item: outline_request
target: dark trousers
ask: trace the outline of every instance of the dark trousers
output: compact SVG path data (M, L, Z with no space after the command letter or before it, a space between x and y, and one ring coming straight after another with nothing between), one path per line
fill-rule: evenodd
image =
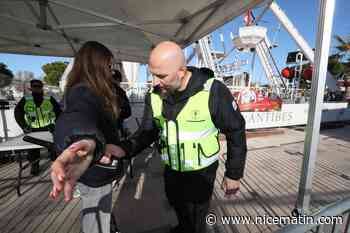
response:
M212 195L218 162L215 163L206 168L199 171L187 172L178 172L173 170L166 166L164 171L165 193L170 204L174 209L178 218L179 228L182 233L206 233L206 225L205 218L208 213L210 201Z
M28 150L28 154L27 157L28 161L33 162L36 160L38 160L37 163L39 163L40 153L40 149L30 149L32 150Z

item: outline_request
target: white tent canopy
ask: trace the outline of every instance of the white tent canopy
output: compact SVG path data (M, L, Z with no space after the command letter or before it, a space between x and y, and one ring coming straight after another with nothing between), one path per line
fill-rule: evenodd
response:
M104 0L100 1L90 0L0 0L0 52L37 55L70 57L74 56L74 52L78 50L82 43L91 40L99 41L111 49L119 60L143 63L147 62L148 53L153 46L162 40L174 40L184 47L199 39L235 17L244 13L247 9L252 8L262 2L270 2L271 0L160 0Z

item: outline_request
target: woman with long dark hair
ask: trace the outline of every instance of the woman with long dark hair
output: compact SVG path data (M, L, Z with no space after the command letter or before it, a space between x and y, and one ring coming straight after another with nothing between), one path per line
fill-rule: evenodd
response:
M104 156L119 143L117 129L113 126L118 117L120 109L113 86L113 73L112 69L113 55L109 49L97 42L89 41L82 46L75 57L73 68L68 77L64 98L64 110L57 121L54 140L58 157L51 167L51 177L54 185L49 197L56 199L62 190L65 194L65 200L69 202L72 198L72 191L76 183L82 199L81 219L82 231L86 233L110 233L110 228L112 200L112 181L119 177L121 170L118 161L111 161L111 156ZM71 161L80 161L75 163Z

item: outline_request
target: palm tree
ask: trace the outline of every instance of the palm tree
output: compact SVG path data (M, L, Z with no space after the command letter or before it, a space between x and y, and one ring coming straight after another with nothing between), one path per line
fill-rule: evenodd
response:
M342 39L344 38L338 35L336 35L334 36L338 43L340 44L335 47L337 48L339 52L338 53L339 55L344 56L349 55L350 49L350 39Z
M335 47L337 51L337 52L329 57L328 69L330 73L336 77L339 77L343 75L343 74L347 75L348 73L350 76L350 39L345 39L347 38L338 35L334 35L335 40L336 38L337 44Z

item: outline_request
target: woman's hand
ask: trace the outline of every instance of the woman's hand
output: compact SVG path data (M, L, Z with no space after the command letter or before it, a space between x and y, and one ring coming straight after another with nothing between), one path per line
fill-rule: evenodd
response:
M117 158L121 158L125 156L126 154L124 150L120 147L113 144L108 144L107 143L105 152L104 154L100 161L100 163L106 164L110 164L112 162L112 158L114 157Z
M52 189L49 195L52 199L56 199L59 195L63 190L66 203L72 199L73 189L77 181L86 170L89 166L93 158L93 155L96 145L95 141L90 139L85 139L76 142L71 145L65 150L61 153L51 166L51 178L53 185Z

